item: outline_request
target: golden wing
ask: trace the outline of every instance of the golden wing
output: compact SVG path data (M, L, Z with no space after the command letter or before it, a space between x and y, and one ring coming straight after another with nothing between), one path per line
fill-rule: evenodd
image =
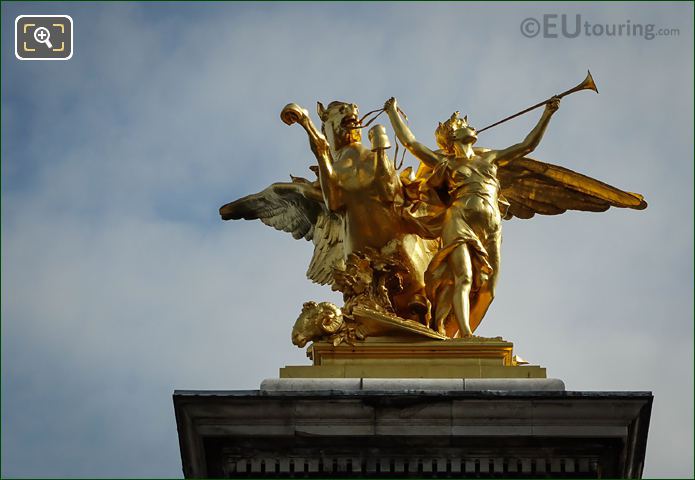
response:
M333 272L334 268L344 269L344 251L343 238L344 232L343 221L343 217L324 209L318 217L314 228L313 241L315 246L313 255L306 274L309 279L318 284L325 285L334 283Z
M317 182L312 182L299 178L294 178L292 183L275 183L258 193L247 196L220 207L220 214L223 220L245 219L250 220L258 219L276 229L290 233L296 239L312 240L315 248L306 276L315 283L328 284L333 283L332 272L334 267L340 267L344 255L342 217L328 211L324 204L320 188Z
M545 163L525 157L514 160L499 168L497 174L501 186L500 195L510 204L506 212L502 211L505 219L517 218L528 219L536 214L551 215L561 214L569 210L575 210L599 212L606 211L611 207L626 208L641 210L646 208L647 204L642 195L624 191L605 183L560 166Z

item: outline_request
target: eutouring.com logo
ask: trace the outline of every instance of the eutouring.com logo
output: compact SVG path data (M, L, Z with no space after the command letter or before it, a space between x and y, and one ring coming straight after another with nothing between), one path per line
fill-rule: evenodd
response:
M567 38L571 39L581 37L632 37L649 40L659 37L672 37L679 36L680 32L679 28L659 28L654 24L633 23L629 19L622 23L594 23L583 19L580 14L571 15L565 14L545 14L538 18L530 17L523 20L520 25L521 34L528 38L538 37L543 38Z

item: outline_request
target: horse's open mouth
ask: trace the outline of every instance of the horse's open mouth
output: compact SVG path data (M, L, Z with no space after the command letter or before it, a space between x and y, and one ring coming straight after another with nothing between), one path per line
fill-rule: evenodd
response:
M361 124L360 124L357 116L355 115L349 115L351 116L346 116L341 122L341 126L348 129L354 129L361 128Z

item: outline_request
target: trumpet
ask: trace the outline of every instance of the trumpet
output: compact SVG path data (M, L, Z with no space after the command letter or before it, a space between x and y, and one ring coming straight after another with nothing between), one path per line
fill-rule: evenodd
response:
M587 71L587 76L581 83L570 89L555 96L561 98L573 93L583 90L592 90L599 93L595 83L591 75L590 71ZM488 129L536 109L550 102L552 97L528 108L485 127L476 131L480 133Z

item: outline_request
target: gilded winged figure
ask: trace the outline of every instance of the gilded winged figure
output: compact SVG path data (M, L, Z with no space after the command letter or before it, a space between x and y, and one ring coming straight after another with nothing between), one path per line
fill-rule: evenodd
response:
M539 144L553 115L559 107L560 97L553 97L547 103L538 123L523 141L501 150L473 148L478 138L476 130L457 112L436 127L435 136L439 149L432 150L417 140L399 114L396 99L390 98L384 105L397 137L410 152L422 162L415 181L410 186L411 196L424 203L426 213L418 218L421 228L419 232L424 238L441 238L442 247L431 261L425 275L427 297L432 301L437 329L440 333L456 331L461 337L471 336L481 321L494 298L500 263L502 219L531 218L536 214L555 215L571 210L604 211L612 206L642 209L648 206L641 195L624 191L565 168L526 158Z
M350 320L353 306L363 306L377 312L421 324L427 323L430 309L425 294L424 274L440 242L416 235L407 220L410 216L404 203L402 182L393 162L387 156L386 149L390 147L383 126L377 125L369 131L371 147L363 146L357 106L346 102L332 102L326 107L318 103L317 111L322 123L320 131L315 127L306 110L292 103L282 109L281 118L288 124L298 124L306 130L311 148L317 162L313 169L319 178L315 180L293 177L291 182L273 184L261 192L244 197L221 207L220 212L223 219L259 219L267 225L314 242L314 253L307 272L308 279L320 284L328 284L343 293L346 301L343 312ZM377 333L380 329L361 330L364 335Z
M419 335L439 339L472 336L493 300L499 271L502 218L532 218L535 214L554 215L570 210L604 211L611 207L646 209L646 203L640 194L627 192L562 167L536 161L527 157L539 144L551 118L559 106L559 96L545 102L545 110L536 126L522 142L501 150L474 147L478 132L457 112L436 127L435 136L439 149L430 149L415 139L402 117L394 97L383 105L399 141L421 162L416 174L409 168L400 173L386 153L391 146L383 126L377 125L369 130L370 146L362 144L362 124L356 104L345 102L318 103L317 112L322 124L318 130L305 109L291 103L281 111L281 118L287 125L298 124L306 131L317 164L310 167L316 179L295 177L220 207L222 219L259 219L268 226L314 242L314 252L307 271L308 278L342 292L345 303L341 308L325 302L306 302L292 332L292 341L299 346L320 338L335 343L360 341L369 336Z

